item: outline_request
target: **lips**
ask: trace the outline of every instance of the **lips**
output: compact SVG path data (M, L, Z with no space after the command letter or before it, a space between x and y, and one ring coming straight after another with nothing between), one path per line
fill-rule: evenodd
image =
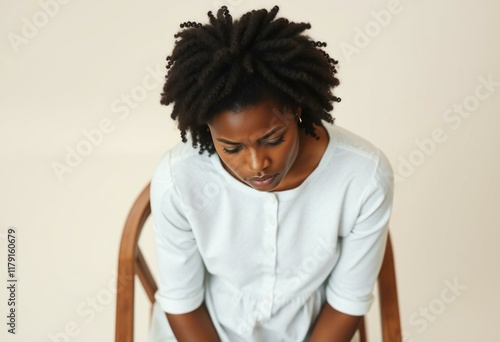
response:
M259 178L260 177L255 177L248 180L250 181L265 181L265 180L270 178L274 176L275 175L269 175L261 177Z
M258 188L269 186L273 182L276 177L277 174L273 174L275 175L266 175L268 176L250 178L249 181L252 185L253 187Z

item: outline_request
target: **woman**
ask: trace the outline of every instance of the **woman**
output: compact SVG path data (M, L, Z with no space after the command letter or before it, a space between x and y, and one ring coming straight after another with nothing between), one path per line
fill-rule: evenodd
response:
M351 341L362 316L367 313L372 303L372 293L384 253L393 195L393 172L385 155L366 140L333 124L332 103L341 101L331 91L340 83L336 77L336 62L321 49L327 44L312 41L303 32L311 26L276 17L278 9L251 11L234 21L226 7L222 7L215 16L209 11L210 24L183 23L167 66L168 71L161 101L165 105L173 104L172 119L177 120L182 141L163 156L153 176L151 198L159 274L150 341Z

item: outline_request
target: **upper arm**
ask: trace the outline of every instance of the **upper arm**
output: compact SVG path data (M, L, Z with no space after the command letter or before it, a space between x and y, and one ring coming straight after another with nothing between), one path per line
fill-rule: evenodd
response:
M326 295L329 304L340 311L352 315L364 315L369 309L373 301L372 291L381 267L387 239L388 225L392 209L393 191L393 172L389 162L384 154L380 152L376 168L363 193L360 211L352 228L345 236L341 237L340 246L341 250L338 262L328 279Z
M196 244L196 240L185 213L184 207L171 176L168 163L161 163L153 178L151 189L151 205L155 242L156 257L158 268L158 290L155 297L164 311L178 314L192 311L201 305L204 297L204 265Z

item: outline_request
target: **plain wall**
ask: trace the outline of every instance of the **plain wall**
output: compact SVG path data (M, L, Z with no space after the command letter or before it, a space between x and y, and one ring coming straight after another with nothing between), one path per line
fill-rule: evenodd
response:
M500 114L500 45L500 2L492 0L474 1L385 1L355 2L339 1L251 1L247 0L165 1L19 1L7 0L0 2L0 293L1 341L113 341L114 327L117 254L122 227L132 202L151 177L154 168L164 151L181 140L168 108L159 104L166 61L181 21L207 22L206 12L226 3L235 17L255 8L281 6L280 16L313 24L309 36L328 43L327 51L338 60L341 84L334 93L342 99L333 112L337 124L370 140L388 155L397 176L391 231L395 252L402 324L406 341L497 341L500 271L500 220L497 216L500 202ZM17 228L17 335L7 334L7 228ZM141 342L147 333L148 307L146 296L138 292L136 334ZM141 243L150 262L155 265L151 228L148 224ZM376 306L371 307L369 331L378 334ZM71 155L76 148L87 153L79 158ZM98 138L97 129L105 132Z

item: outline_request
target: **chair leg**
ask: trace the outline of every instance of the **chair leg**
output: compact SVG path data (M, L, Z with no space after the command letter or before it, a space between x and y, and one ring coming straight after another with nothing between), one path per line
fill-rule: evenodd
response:
M134 333L134 289L135 285L134 280L134 270L120 264L118 270L117 289L116 315L115 330L115 342L132 342Z
M378 278L378 285L380 301L380 306L382 325L383 342L401 342L402 340L398 298L396 282L395 267L391 239L388 235L387 245L384 257L382 268Z

